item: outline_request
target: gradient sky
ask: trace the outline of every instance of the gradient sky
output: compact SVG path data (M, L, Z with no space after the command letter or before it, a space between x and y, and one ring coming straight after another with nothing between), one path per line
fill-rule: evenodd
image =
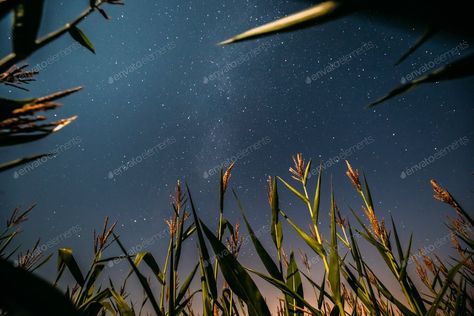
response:
M399 27L365 15L356 15L309 29L221 47L216 43L249 28L307 7L307 2L258 0L246 1L145 1L106 8L112 20L107 22L97 13L89 17L79 25L95 45L95 56L66 36L37 52L28 59L30 66L41 65L40 73L28 93L1 85L0 93L11 98L27 98L77 86L85 86L84 90L63 100L64 108L46 114L53 119L77 114L79 119L60 132L35 143L0 149L2 161L54 150L58 146L72 144L54 158L19 176L19 169L0 174L0 218L3 222L15 207L37 206L18 241L29 247L39 237L45 242L77 226L81 230L59 244L74 248L82 265L90 261L92 230L100 227L105 215L118 222L117 231L130 248L166 229L164 220L170 217L170 196L177 178L189 183L202 218L213 226L217 220L218 176L211 172L240 152L231 180L231 186L236 189L256 230L269 223L271 213L266 202L266 176L276 174L288 179L292 153L300 152L317 162L333 159L348 149L350 163L367 175L380 218L393 215L406 239L410 232L415 233L414 248L426 247L448 234L444 222L451 209L433 200L429 179L434 178L449 189L469 212L474 207L474 135L473 78L424 86L369 110L364 106L384 94L409 74L465 41L468 45L448 60L469 54L474 44L467 39L440 34L426 44L400 66L394 67L395 62L424 30L417 26ZM345 167L341 159L325 170L323 214L327 214L330 177L334 183L337 201L344 214L349 215L349 206L360 211L360 202L345 175ZM88 1L63 2L47 0L40 34L52 31L81 13ZM282 207L305 228L309 215L294 197L282 192ZM374 44L345 64L310 82L312 75L361 47L365 42ZM2 56L10 51L10 17L0 21L0 52ZM407 176L407 170L455 142L459 147L433 160L426 166ZM149 150L148 158L114 176L113 171ZM256 258L251 245L245 245L241 257L243 262L256 265ZM239 218L237 207L229 194L226 213L233 223ZM165 252L166 240L162 238L147 249L159 256ZM288 233L286 249L302 247L299 241ZM195 241L190 241L186 255L195 258ZM439 254L448 254L450 247L447 243L435 250ZM55 269L52 262L41 274L49 277ZM272 238L266 233L260 238L270 247ZM260 148L245 149L258 143Z

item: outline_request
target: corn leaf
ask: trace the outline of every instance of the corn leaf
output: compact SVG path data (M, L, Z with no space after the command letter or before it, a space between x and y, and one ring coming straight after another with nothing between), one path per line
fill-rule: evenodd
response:
M428 74L396 87L384 96L369 104L368 107L370 108L409 91L422 84L427 83L432 83L462 78L474 75L474 54L470 54L470 55L438 68Z
M296 27L302 28L307 26L325 22L331 20L348 13L351 12L348 8L347 4L342 1L325 1L325 2L318 4L300 12L288 16L249 30L219 43L220 45L224 45L277 32L285 30L290 30Z
M290 288L288 286L285 282L280 281L277 279L273 278L255 270L248 268L247 269L247 270L254 274L255 274L266 281L276 287L287 295L291 296L293 298L298 301L298 303L303 305L314 315L322 315L322 313L316 309L308 302L296 292L295 292Z
M176 302L179 304L182 304L181 301L185 296L194 277L199 266L199 264L198 263L195 267L189 274L181 286L177 296Z
M303 286L301 280L301 276L298 269L294 256L294 252L291 252L289 264L287 269L286 282L287 286L294 292L298 294L302 298L304 297ZM286 298L288 305L289 315L294 315L303 316L304 305L293 297L287 294Z
M78 42L78 43L86 48L95 54L95 50L93 45L86 35L85 35L83 31L78 28L77 26L72 26L69 30L69 32L72 38Z
M310 203L309 202L309 200L302 194L296 189L281 178L279 177L277 178L294 194L299 198L306 204Z
M146 279L141 273L138 269L137 267L131 259L127 254L127 252L125 248L119 239L118 236L113 233L114 238L119 246L136 275L141 285L145 291L150 301L155 312L158 316L164 316L160 309L151 289Z
M134 264L138 267L143 260L152 271L157 279L160 283L161 284L165 284L164 275L159 266L157 262L153 256L150 252L138 252L135 257Z
M322 258L326 256L326 253L324 248L323 245L313 238L306 233L299 227L282 211L279 211L282 215L306 243L312 250Z
M200 222L200 224L213 249L219 263L219 266L225 279L231 288L247 305L249 315L269 316L271 315L267 305L263 297L252 279L236 259L218 239L204 223Z
M0 164L0 172L1 172L26 164L30 162L35 161L44 157L49 157L54 155L52 154L41 154L33 156L14 160L4 163Z
M340 285L340 260L338 252L338 248L336 230L336 222L335 207L336 209L334 194L333 190L331 190L330 222L331 241L330 243L329 266L328 279L330 283L333 296L335 300L335 303L339 310L340 315L344 315L344 309L342 301Z
M217 288L216 281L214 275L212 264L205 242L201 226L200 225L193 201L191 193L188 186L186 185L188 193L189 200L190 202L195 224L198 237L199 247L204 266L204 276L206 280L206 284L209 288L209 292L214 300L217 300Z
M283 281L283 277L280 271L275 263L272 258L265 249L255 234L245 214L242 206L234 190L234 195L238 203L239 208L243 217L245 223L253 244L256 250L259 257L270 275L275 278L279 280Z
M63 271L65 267L67 267L73 276L76 282L82 287L84 286L85 281L82 273L73 255L73 252L71 248L60 248L58 251L58 264L57 262L58 271Z

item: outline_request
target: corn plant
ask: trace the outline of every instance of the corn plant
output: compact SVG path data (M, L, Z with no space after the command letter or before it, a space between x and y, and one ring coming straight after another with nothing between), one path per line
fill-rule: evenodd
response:
M294 164L290 169L291 175L297 186L280 177L268 177L267 197L271 213L270 234L273 249L266 249L251 224L236 191L232 189L232 194L254 248L265 269L261 271L240 264L239 254L243 241L239 222L233 225L226 219L227 198L233 165L221 172L217 213L219 217L218 227L214 230L200 218L189 187L184 188L178 180L172 200L172 217L166 221L169 234L166 256L161 263L151 252L127 253L125 246L106 219L101 234L94 233L94 254L92 262L84 275L70 248L60 248L58 254L58 277L51 286L31 273L45 263L32 250L18 256L16 269L9 263L17 249L6 251L16 233L16 226L25 220L31 208L24 212L15 211L7 224L7 229L0 239L2 259L0 263L2 278L20 280L13 286L0 286L0 294L4 293L8 299L0 299L0 310L6 315L17 315L19 308L31 313L40 299L24 288L41 291L41 300L58 300L58 305L41 306L49 315L141 315L149 310L154 315L271 315L271 309L254 278L268 283L280 292L276 313L282 316L331 315L410 315L470 315L474 312L473 289L474 262L472 256L472 217L449 192L432 179L431 183L436 199L451 206L457 215L449 220L447 227L451 231L452 243L458 254L457 258L443 259L435 255L432 259L422 252L417 260L412 251L412 236L403 247L394 219L390 221L391 230L378 216L367 180L347 162L347 175L362 202L362 212L350 209L358 225L353 226L337 205L334 190L332 186L329 198L329 235L325 238L320 224L322 171L320 166L313 194L309 193L309 173L312 163L304 160L300 153L293 158ZM308 209L309 232L302 228L291 217L291 210L283 210L280 204L279 184L284 187ZM301 261L297 260L296 251L284 248L284 230L292 229L313 254L320 258L321 273L314 275L307 253L300 251ZM117 280L104 282L104 264L115 259L126 260L131 270L124 276L120 287L116 287ZM374 248L382 260L384 269L397 283L387 285L366 260L360 242ZM181 279L182 245L195 235L198 249L195 262ZM129 279L135 276L143 289L143 297L138 304L132 302L127 291ZM75 280L62 291L60 280L67 270ZM108 257L103 255L113 245L117 245L123 255ZM416 275L410 275L408 264L416 262ZM200 296L202 309L196 310L193 299ZM198 274L200 279L199 287L193 290L191 285ZM151 271L154 281L143 272L143 263ZM303 286L308 284L313 293L306 293ZM392 294L397 286L402 296ZM188 222L191 215L194 221Z

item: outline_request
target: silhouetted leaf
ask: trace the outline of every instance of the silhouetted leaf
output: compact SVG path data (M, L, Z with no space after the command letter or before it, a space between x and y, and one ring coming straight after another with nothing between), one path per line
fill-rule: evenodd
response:
M34 49L37 35L41 22L44 0L21 0L15 8L14 23L12 38L13 44L13 50L17 55L23 56L31 53Z
M323 314L316 309L308 302L296 292L295 292L290 288L284 282L263 274L263 273L247 268L248 271L255 274L271 284L279 289L287 295L291 296L293 298L299 303L303 305L314 315L321 315Z
M41 155L37 155L14 160L4 163L0 164L0 172L2 172L19 166L40 159L44 157L47 157L54 156L54 154L39 154Z
M265 249L254 232L251 226L246 217L242 206L234 190L234 194L236 199L248 231L250 235L253 244L257 252L257 253L268 272L273 277L282 281L283 281L283 277L277 266L271 257Z
M71 248L60 248L58 251L58 264L57 262L58 271L63 271L65 267L67 267L73 276L76 282L82 287L84 286L85 281L82 273L73 255L73 252Z
M369 104L369 108L400 95L424 83L432 83L462 78L474 75L474 54L471 54L439 68L426 75L396 87L386 95Z
M199 247L204 266L204 275L206 280L206 284L209 288L209 291L213 299L216 300L217 298L217 287L212 265L207 248L205 242L202 230L196 211L192 197L191 193L188 186L186 185L187 190L190 204L193 215L197 233L198 237Z
M222 243L217 238L207 226L200 221L201 226L213 249L218 261L223 276L231 288L246 304L249 311L249 315L270 316L271 314L263 297L252 279L236 259Z
M17 315L32 316L37 315L60 316L68 315L73 316L78 316L80 315L69 300L55 288L42 279L20 268L16 268L4 259L0 258L0 274L1 278L0 287L0 309L4 312L8 312L8 315Z
M80 44L95 54L95 50L92 43L90 41L87 37L83 32L82 30L75 26L72 26L69 31L70 35Z
M421 35L418 39L399 59L395 64L395 65L399 65L401 63L420 47L421 45L427 41L434 35L437 33L437 29L431 27L427 29L425 33Z

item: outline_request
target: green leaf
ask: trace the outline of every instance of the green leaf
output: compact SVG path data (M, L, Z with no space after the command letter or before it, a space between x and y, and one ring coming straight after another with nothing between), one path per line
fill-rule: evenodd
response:
M73 39L77 41L80 44L95 54L95 50L93 45L86 35L77 27L76 26L72 26L69 30L69 32Z
M307 234L299 227L282 211L280 211L282 215L306 243L312 250L322 258L326 257L326 253L324 248L322 244L318 242L315 238L313 238Z
M255 234L249 222L248 221L240 202L234 190L233 192L235 197L238 203L239 208L243 217L245 223L253 244L256 250L259 257L270 275L275 278L283 281L283 277L280 271L275 263L272 258L265 249Z
M411 249L413 236L411 233L408 246L400 266L400 275L399 280L403 280L407 274L407 268L410 256Z
M143 260L152 271L159 282L160 284L164 284L165 283L164 276L158 264L153 255L149 252L140 252L136 254L134 262L134 264L138 267L140 264Z
M287 269L286 284L293 292L297 293L300 297L304 297L303 287L300 274L294 257L294 253L291 251L289 264ZM287 294L286 299L288 304L289 315L294 315L303 316L304 305L293 297Z
M318 309L321 309L323 305L324 299L325 290L326 278L326 271L324 271L323 277L321 283L320 289L320 293L318 299Z
M271 314L263 297L252 279L236 259L204 223L200 222L200 224L216 255L222 274L232 291L246 303L249 315L270 316Z
M209 295L209 286L207 285L207 281L205 275L206 263L205 265L201 252L199 255L199 261L201 280L202 303L203 307L203 316L211 316L214 314L213 313L210 296Z
M446 278L445 283L441 290L437 293L436 297L426 315L429 316L433 316L437 315L438 309L438 307L441 303L447 291L451 285L458 272L471 258L471 255L464 260L449 270L448 274Z
M320 199L321 186L322 170L322 165L321 163L318 171L318 175L317 184L315 189L315 193L313 203L313 212L312 216L313 224L317 226L318 224L319 217Z
M212 264L205 242L203 235L202 229L199 222L198 218L193 201L191 193L188 186L186 185L187 190L190 203L195 223L197 233L198 237L199 247L204 266L204 275L206 279L206 284L209 288L209 292L214 300L217 300L217 288L216 281L214 275Z
M190 225L183 233L182 240L183 242L188 238L193 235L196 230L196 226L193 224L194 225Z
M181 301L185 296L187 291L188 290L191 283L194 278L194 277L199 266L199 264L196 264L196 265L192 271L189 274L181 286L176 299L177 304L182 304Z
M336 209L334 194L333 190L331 190L330 222L331 240L330 244L329 265L329 269L328 278L336 305L338 307L340 315L344 315L345 314L343 305L342 301L340 285L340 260L338 252L337 238L336 229L336 222L335 207Z
M186 299L175 308L174 313L169 313L172 315L181 315L182 312L184 316L189 315L183 311L187 306L188 303L191 302L191 301L196 293L200 291L194 291L193 293L189 295Z
M262 273L249 268L247 268L247 270L263 279L279 289L287 295L288 295L297 300L299 304L301 304L305 306L308 310L310 310L313 315L322 315L322 313L316 309L308 302L296 292L295 292L290 288L283 282L270 276L267 276Z
M71 248L60 248L58 251L58 260L57 267L61 274L65 267L67 267L73 276L76 282L83 288L85 281L82 273L73 255L73 252Z
M91 273L87 279L86 285L84 287L81 298L80 303L86 297L92 294L93 292L94 287L93 286L95 282L105 267L104 264L94 264Z
M122 296L117 293L113 290L110 290L111 293L116 303L119 310L121 316L135 316L135 315L131 309Z
M271 233L272 239L279 254L282 246L283 238L283 234L281 222L279 220L279 199L278 195L277 182L275 178L272 178L272 189L271 196L272 220Z
M306 167L303 178L303 185L306 186L309 173L311 169L312 162L313 161L309 160Z
M309 202L309 200L302 194L300 192L285 181L282 178L278 177L279 180L294 194L299 198L306 204L310 203Z
M395 297L390 290L387 289L384 285L372 271L370 270L373 276L374 275L376 279L376 286L377 288L382 294L385 297L391 302L396 305L398 309L402 312L403 315L412 316L418 315L413 312ZM368 269L367 265L364 266Z
M114 232L113 234L114 238L119 246L136 275L141 285L145 291L152 305L153 309L158 316L164 316L160 309L158 304L148 283L148 282L138 269L138 268L131 259L128 255L126 250L116 234Z
M109 288L108 288L93 295L86 299L79 308L79 310L84 312L85 313L91 312L90 311L90 309L96 309L90 305L94 305L97 303L102 303L102 301L111 297L112 297L112 294Z

